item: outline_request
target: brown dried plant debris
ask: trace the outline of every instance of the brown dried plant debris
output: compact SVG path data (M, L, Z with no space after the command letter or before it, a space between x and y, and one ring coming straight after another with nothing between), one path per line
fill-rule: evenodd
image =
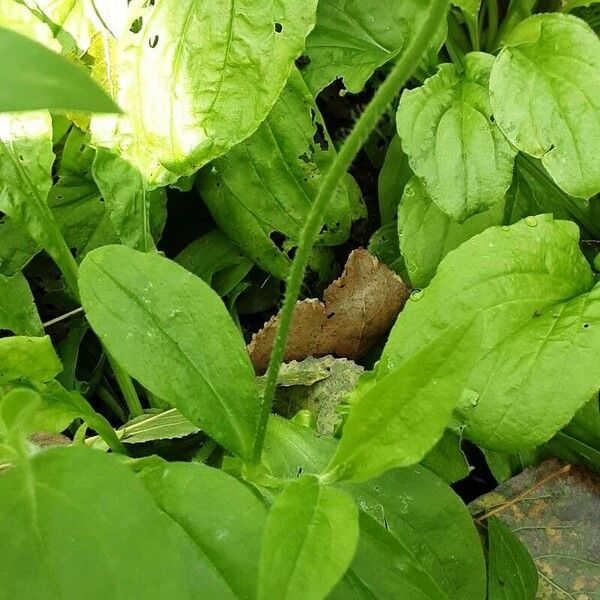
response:
M350 254L342 275L325 290L323 301L316 299L306 299L297 303L284 355L285 362L329 355L355 360L364 354L384 335L388 332L410 295L410 291L401 278L366 250L358 248ZM259 332L254 335L248 347L251 359L257 373L262 374L266 370L279 323L279 315L270 319Z

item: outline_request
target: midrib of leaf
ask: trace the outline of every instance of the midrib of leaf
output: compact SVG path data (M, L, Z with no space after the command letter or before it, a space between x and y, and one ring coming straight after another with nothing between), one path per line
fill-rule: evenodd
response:
M238 422L236 417L229 407L225 399L223 399L217 391L208 377L200 370L189 355L185 353L174 338L170 336L162 323L153 313L149 311L143 303L98 263L95 262L96 267L128 298L141 309L141 311L147 315L158 330L162 333L164 338L172 348L176 349L176 354L183 358L185 363L187 363L195 373L197 373L211 391L222 410L228 417L228 423L235 432L237 437L237 441L241 448L245 448L243 433L240 431ZM109 305L104 305L105 309L122 318L121 312L114 313Z

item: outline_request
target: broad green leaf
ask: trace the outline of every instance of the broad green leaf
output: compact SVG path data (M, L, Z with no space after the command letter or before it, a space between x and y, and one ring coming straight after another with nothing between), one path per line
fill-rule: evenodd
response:
M600 386L594 362L600 345L600 286L593 288L592 273L578 246L578 229L574 224L544 215L525 219L510 227L493 227L470 239L445 257L429 287L417 297L418 302L409 302L390 334L381 362L398 364L425 351L438 336L477 316L483 325L483 339L464 354L463 361L474 361L458 407L458 421L465 425L464 436L488 449L511 452L534 447L546 441L567 423ZM558 364L563 370L561 377L555 377Z
M125 31L128 25L128 0L21 0L54 27L61 30L73 39L79 51L84 52L88 49L95 34L100 33L109 34L117 38ZM58 37L62 37L59 32Z
M360 510L359 516L360 528L360 537L356 554L350 568L341 581L328 598L335 600L451 600L439 587L428 572L418 563L404 544L392 535L372 517Z
M198 575L187 570L189 562L184 559L184 548L172 531L169 523L155 505L150 495L127 468L121 465L115 457L81 447L68 447L47 450L13 467L0 477L0 535L3 541L0 547L0 579L3 583L0 597L7 600L30 600L34 598L107 600L130 600L132 595L149 600L162 600L166 598L191 599L195 597L192 582Z
M75 292L76 288L74 260L58 228L48 204L48 196L52 183L52 175L51 171L53 162L51 121L47 112L21 115L0 115L0 209L25 231L33 240L47 251L66 276L68 284Z
M93 177L104 199L105 206L112 223L122 242L129 246L142 251L149 251L155 249L152 227L152 195L157 195L156 191L149 191L147 182L137 169L120 156L99 148L93 164Z
M107 113L118 113L119 108L101 88L91 78L85 69L60 56L37 42L4 27L0 27L0 55L4 57L0 65L0 77L4 83L0 95L0 112L31 111L44 109Z
M7 330L17 335L23 335L30 336L43 335L43 327L35 305L33 297L27 281L20 272L10 277L6 277L0 274L0 330Z
M227 590L227 597L254 600L257 592L259 559L262 537L267 518L266 507L250 488L223 472L197 463L172 463L161 469L157 469L145 474L144 481L158 505L169 517L179 524L210 562Z
M561 12L569 12L576 8L581 7L587 7L597 2L597 0L561 0Z
M359 385L352 400L352 408L344 426L342 438L328 468L328 478L335 480L364 481L377 476L391 468L415 464L424 458L441 437L468 379L472 365L463 355L471 346L477 344L477 327L464 326L451 330L407 360L396 365L389 362L386 369L378 369Z
M400 201L406 185L413 176L413 174L408 163L408 158L402 149L400 138L395 134L388 148L383 165L379 174L378 183L378 189L380 220L382 225L385 225L396 219Z
M463 74L452 64L441 64L436 75L428 79L423 86L403 92L397 115L397 125L403 148L408 156L411 168L423 181L428 194L441 211L456 220L463 221L470 216L491 208L501 201L511 182L515 151L507 141L497 125L492 121L488 85L494 58L478 51L465 56Z
M444 593L444 597L450 600L461 598L472 600L484 600L486 596L486 568L481 541L468 510L461 499L440 479L421 465L407 468L393 470L376 479L357 486L349 485L344 488L356 501L359 507L380 523L399 542L403 544L421 567Z
M428 3L418 0L405 0L400 3L390 0L320 0L318 7L316 24L306 41L305 53L308 61L302 71L307 84L314 96L334 80L341 78L347 90L352 93L360 92L366 82L376 70L399 55L427 15ZM445 38L445 25L432 38L429 58L435 57Z
M15 0L10 0L5 2L0 3L0 26L27 37L42 44L48 48L57 52L61 52L61 46L48 24L41 19L22 2Z
M489 552L488 558L489 568L488 600L535 600L538 586L538 573L530 554L520 541L503 522L494 517L487 521Z
M254 263L242 253L239 247L229 240L220 229L216 229L199 238L190 244L173 259L179 264L202 279L214 289L221 296L227 295L244 279Z
M146 6L142 15L143 26L139 32L129 32L120 39L112 67L117 84L115 99L128 114L129 124L113 120L96 123L96 136L100 145L120 152L152 183L155 178L189 175L251 135L268 114L284 86L295 59L301 52L306 36L314 24L317 0L255 0L249 8L212 0L163 0ZM151 171L160 167L169 169L171 176ZM197 68L201 56L202 68Z
M179 409L182 414L224 446L243 458L249 457L253 442L259 405L254 373L241 335L218 296L207 284L175 263L155 254L144 254L122 246L106 246L90 253L81 264L80 284L82 303L90 324L114 359L131 375L153 394Z
M504 209L504 202L500 201L497 205L482 213L473 216L460 223L440 210L427 194L425 187L418 178L414 177L406 185L398 213L398 223L400 246L412 285L416 288L424 288L429 284L434 275L439 264L446 254L473 236L481 232L490 226L502 224Z
M283 600L319 600L327 596L349 566L355 553L359 535L357 507L344 492L320 484L316 477L304 476L286 487L275 500L267 519L260 559L258 600L265 600L275 598Z
M269 236L274 233L283 234L286 239L285 249L296 246L310 207L316 196L324 173L328 170L336 156L336 152L317 107L298 71L294 69L284 90L266 119L253 135L201 172L198 179L198 186L203 199L222 230L250 257L263 269L280 278L284 278L290 262L288 257ZM342 182L331 200L323 218L324 228L321 241L327 244L339 244L348 238L352 215L348 190Z
M497 123L509 140L520 150L541 159L543 164L560 188L572 196L587 198L600 191L600 169L596 157L600 151L600 104L595 100L600 89L600 40L584 21L569 15L550 13L533 16L522 22L503 39L504 47L495 61L490 78L491 104Z
M400 242L398 234L398 227L397 220L392 220L377 230L372 234L367 248L369 252L375 256L401 277L405 282L410 282L410 278L406 270L405 262L400 252Z
M370 588L377 598L396 598L395 594L383 593L403 578L401 565L409 563L413 571L419 571L429 587L433 581L448 592L447 600L458 598L481 599L485 588L485 569L480 542L461 500L436 477L420 465L391 471L376 479L360 485L344 485L345 491L354 497L362 512L366 511L373 519L366 519L361 513L361 530L358 555L335 593L345 600L343 590L353 589L358 598L374 598L367 592ZM269 421L262 461L276 477L294 479L300 473L321 473L335 451L337 442L333 439L319 436L312 430L274 416ZM396 538L385 543L389 548L387 552L379 554L375 551L378 546L371 547L371 535L385 539ZM380 523L382 532L370 521L374 519ZM397 586L397 593L401 593L407 583ZM438 568L440 564L452 565L456 568ZM408 588L405 599L412 600Z
M0 338L0 383L5 383L14 380L25 378L40 381L47 381L53 378L62 370L62 366L55 352L49 337L35 337L16 336L12 337Z

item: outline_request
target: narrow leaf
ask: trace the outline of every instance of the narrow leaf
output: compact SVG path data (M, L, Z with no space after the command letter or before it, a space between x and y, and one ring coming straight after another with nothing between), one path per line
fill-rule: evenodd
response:
M306 476L290 484L275 500L268 517L261 553L258 600L265 600L275 598L283 600L320 600L326 596L342 576L351 562L358 540L357 508L352 500L339 490L321 486L315 477Z

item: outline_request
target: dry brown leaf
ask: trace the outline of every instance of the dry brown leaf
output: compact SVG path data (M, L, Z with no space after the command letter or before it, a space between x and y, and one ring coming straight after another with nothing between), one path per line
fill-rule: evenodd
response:
M325 290L323 303L316 299L307 299L297 303L285 351L284 361L302 360L310 356L321 357L330 354L341 358L357 359L373 346L390 329L409 296L410 291L401 278L365 249L353 250L348 259L343 274ZM266 370L279 323L279 316L275 316L253 337L248 347L251 359L257 373L262 374Z

